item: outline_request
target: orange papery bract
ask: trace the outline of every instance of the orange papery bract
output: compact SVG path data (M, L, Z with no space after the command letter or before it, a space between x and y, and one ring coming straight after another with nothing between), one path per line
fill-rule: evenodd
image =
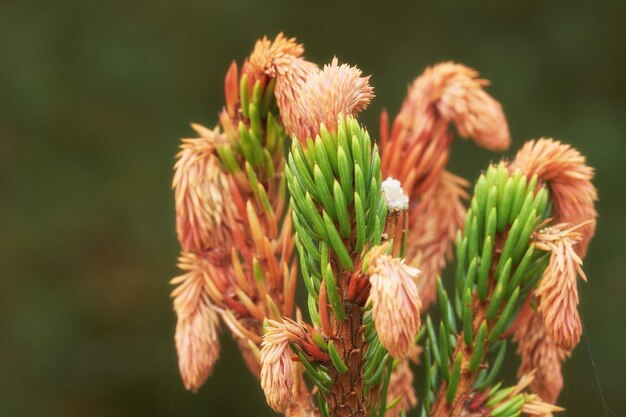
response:
M173 182L175 194L176 220L176 228L179 241L185 251L202 251L219 245L228 244L229 240L228 232L225 228L225 219L232 208L228 194L227 180L219 165L219 160L215 152L215 147L225 139L218 133L196 124L191 125L201 137L193 139L184 139L177 157Z
M465 215L463 201L467 196L464 190L467 184L464 180L445 171L449 156L449 148L454 136L448 127L452 122L461 136L473 139L477 144L491 150L498 151L507 149L511 142L508 125L500 104L484 91L487 81L479 78L476 71L459 64L445 62L427 69L410 86L405 100L389 131L389 119L386 111L381 114L381 165L383 177L390 176L399 180L411 200L407 257L410 264L419 266L424 271L420 278L424 310L434 299L435 278L440 272L451 249L451 242L457 229L462 225Z
M401 260L382 254L373 258L368 273L371 286L369 300L372 304L372 314L377 332L382 344L394 358L402 358L408 355L420 326L420 297L416 280L420 271L405 264Z
M578 225L584 222L588 222L579 231L583 237L576 247L576 251L583 259L586 254L588 245L595 231L597 213L594 205L597 198L597 191L591 182L594 175L594 170L586 164L586 158L574 148L553 139L542 138L537 140L526 142L510 165L510 171L519 169L529 178L536 174L539 180L548 184L554 208L553 216L556 223L567 223L571 225Z
M171 283L177 286L172 293L177 320L175 339L179 360L179 369L186 389L196 391L205 381L211 373L219 355L220 346L218 335L219 320L216 310L208 295L211 290L207 289L211 276L218 273L209 262L192 254L183 254L180 259L180 266L186 273L173 279Z
M373 89L369 84L369 77L361 77L361 71L357 68L345 64L339 65L336 56L330 64L324 66L322 70L310 74L300 92L297 102L297 111L299 118L299 125L295 134L298 140L303 141L309 138L315 138L319 133L320 125L324 124L329 131L336 131L338 116L349 116L354 115L364 110L374 96Z
M276 411L280 413L284 412L287 408L291 399L293 383L294 364L292 358L292 352L289 346L290 341L288 333L286 332L284 324L274 321L268 320L264 334L260 356L261 366L261 386L266 396L267 403Z
M577 286L577 276L586 277L581 267L582 261L574 250L574 245L582 239L582 235L571 229L567 230L567 225L562 224L543 229L535 234L536 245L539 249L550 251L550 260L537 287L534 292L539 301L538 311L542 314L546 331L552 340L559 346L568 351L572 350L579 342L582 331L582 326L577 307L579 300Z

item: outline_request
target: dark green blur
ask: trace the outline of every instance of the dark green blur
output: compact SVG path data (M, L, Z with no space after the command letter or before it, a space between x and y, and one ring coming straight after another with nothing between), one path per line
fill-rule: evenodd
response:
M283 30L305 43L309 59L324 64L335 55L371 74L377 97L362 118L376 138L378 114L384 106L396 113L409 82L428 65L449 58L473 66L494 84L489 90L505 106L515 144L509 156L527 139L545 135L565 140L581 150L597 170L599 226L585 265L590 283L580 285L585 337L564 369L566 387L560 399L569 417L626 416L626 330L626 179L626 83L623 76L626 63L626 8L622 3L557 1L406 2L386 1L337 2L254 1L162 1L8 0L0 3L0 263L0 416L118 416L270 416L260 389L244 368L225 331L222 357L212 378L196 396L184 391L178 376L173 340L174 322L167 281L177 273L171 173L179 138L192 134L189 121L213 125L223 101L223 76L232 59L241 60L251 51L255 38ZM489 161L500 157L456 139L450 169L474 180Z

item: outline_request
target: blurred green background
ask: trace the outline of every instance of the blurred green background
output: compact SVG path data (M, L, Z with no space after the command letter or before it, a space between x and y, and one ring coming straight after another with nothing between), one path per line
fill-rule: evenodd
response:
M552 1L408 2L384 1L338 2L250 1L147 1L22 0L0 2L0 263L2 274L0 297L0 416L271 416L257 383L248 375L225 332L222 357L212 378L196 396L184 391L178 376L173 340L174 320L167 281L177 273L171 174L179 137L191 135L190 121L213 125L223 100L222 78L232 59L243 60L259 36L284 31L305 43L310 60L326 63L335 55L371 74L377 97L361 119L377 132L377 115L384 106L396 113L410 81L428 65L451 58L474 67L494 84L489 90L503 104L509 118L515 151L525 139L546 135L564 139L579 148L597 170L599 226L586 263L589 285L582 284L581 303L586 336L564 368L566 387L560 399L569 416L626 416L626 331L626 278L624 273L626 213L626 81L626 28L623 3ZM454 145L451 170L473 180L494 155L459 139Z

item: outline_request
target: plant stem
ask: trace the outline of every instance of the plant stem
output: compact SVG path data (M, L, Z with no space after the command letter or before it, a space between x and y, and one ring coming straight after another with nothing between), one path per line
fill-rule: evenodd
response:
M347 373L339 373L334 367L330 367L331 378L334 382L329 398L329 416L334 417L365 417L367 413L367 407L364 392L362 373L362 357L364 349L363 324L363 315L361 306L345 300L349 283L352 273L343 271L339 274L338 287L344 300L343 304L346 315L345 320L339 320L332 314L331 323L334 332L333 339L339 354L348 368ZM334 262L332 266L336 267L338 263Z

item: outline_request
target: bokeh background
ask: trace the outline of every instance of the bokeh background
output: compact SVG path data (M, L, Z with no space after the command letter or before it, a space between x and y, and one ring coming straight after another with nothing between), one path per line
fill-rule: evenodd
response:
M624 271L626 247L626 99L626 29L623 4L603 2L539 1L418 2L362 1L357 3L312 1L116 0L0 1L0 393L0 416L270 416L261 391L244 368L229 337L224 333L223 355L212 378L196 396L184 391L178 376L172 337L175 321L168 295L177 255L170 181L179 138L190 134L189 121L213 125L223 100L222 78L232 59L243 60L259 36L284 31L306 43L308 58L324 64L335 55L371 74L377 97L362 119L376 132L378 115L383 106L396 113L410 81L428 65L451 58L476 68L494 84L489 91L504 104L510 123L515 151L525 139L546 135L563 139L581 149L597 171L599 227L585 266L590 280L580 294L586 336L564 368L566 387L559 402L569 409L565 416L626 416L626 331L626 281ZM457 139L450 169L473 180L495 155Z

